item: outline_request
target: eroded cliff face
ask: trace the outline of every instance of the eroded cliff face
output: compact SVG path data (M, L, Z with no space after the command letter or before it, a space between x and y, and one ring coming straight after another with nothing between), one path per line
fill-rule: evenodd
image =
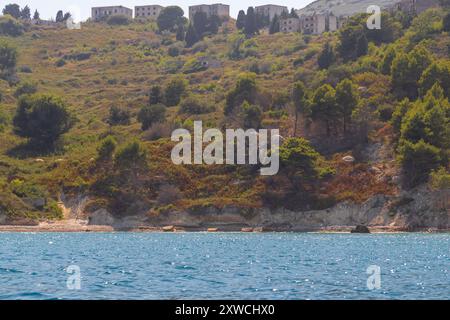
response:
M362 204L346 203L341 203L332 208L325 210L299 212L283 209L271 209L267 208L253 209L228 206L221 209L210 207L195 208L181 211L176 210L154 215L143 212L127 217L116 217L112 215L105 209L99 209L86 215L90 225L109 225L116 229L132 229L136 228L174 226L180 229L189 230L203 230L209 228L216 228L223 231L239 231L244 227L255 228L270 231L303 231L340 230L344 231L358 225L366 225L376 230L401 231L450 230L450 190L442 191L432 191L423 186L395 197L379 195L372 198Z

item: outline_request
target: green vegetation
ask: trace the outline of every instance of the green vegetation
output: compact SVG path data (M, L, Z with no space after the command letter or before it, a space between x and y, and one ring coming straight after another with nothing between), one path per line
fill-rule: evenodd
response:
M189 25L179 7L166 7L157 21L87 22L77 33L63 28L28 24L20 19L23 10L14 6L6 9L8 15L0 19L0 140L0 211L9 217L58 218L63 217L55 201L63 191L66 196L87 195L96 203L118 215L163 211L159 206L181 209L234 206L242 208L281 207L297 210L323 209L345 200L363 202L377 194L397 194L400 188L412 188L427 183L438 190L447 184L449 172L449 109L450 71L448 55L448 9L431 9L417 17L383 14L383 29L366 30L366 15L354 16L341 30L318 35L286 34L279 32L279 16L271 23L251 9L240 12L237 21L219 21L199 14ZM179 128L192 129L195 120L202 120L205 128L279 128L283 143L280 149L281 171L276 177L263 177L258 174L259 166L174 166L169 158L174 143L169 139L173 130ZM356 162L349 164L341 159L351 154ZM380 167L384 174L374 173L373 167ZM161 190L172 194L165 200Z

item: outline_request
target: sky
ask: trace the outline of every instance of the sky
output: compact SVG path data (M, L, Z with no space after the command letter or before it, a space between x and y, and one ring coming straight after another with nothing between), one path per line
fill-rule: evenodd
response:
M0 6L2 10L4 5L10 3L18 3L21 7L28 5L31 9L33 13L36 8L41 15L41 19L46 19L55 18L57 10L69 11L73 13L76 20L85 20L90 17L91 11L91 7L97 6L118 5L122 5L134 9L134 5L147 5L158 4L163 6L176 5L181 6L187 15L189 5L219 3L230 4L231 17L236 17L240 9L246 9L250 6L254 6L266 4L272 4L283 5L292 8L301 9L314 0L224 0L172 0L168 1L164 0L56 0L0 0Z

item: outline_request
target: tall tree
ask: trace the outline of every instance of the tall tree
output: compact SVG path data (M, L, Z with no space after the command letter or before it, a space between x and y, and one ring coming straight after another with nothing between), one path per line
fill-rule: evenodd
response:
M246 15L244 11L245 10L240 10L238 14L237 20L236 22L236 26L238 30L241 30L245 28Z
M307 103L307 96L306 89L303 82L299 81L295 83L294 84L294 85L292 93L292 99L294 106L295 110L294 137L297 135L297 130L298 120L299 114L304 114L306 113Z
M21 11L21 18L26 20L30 20L31 18L31 11L28 5L26 5Z
M184 41L185 39L185 29L184 25L178 25L177 27L176 36L176 40L179 41Z
M318 64L320 69L327 69L333 64L335 60L335 56L333 48L330 44L331 43L327 42L318 58Z
M40 15L38 11L36 9L33 16L34 21L35 20L40 20Z
M200 39L195 28L191 22L186 33L185 42L186 40L186 45L189 49L191 47L200 40Z
M67 132L72 126L73 122L66 105L60 98L50 95L25 95L19 100L16 114L13 120L15 133L20 136L28 138L33 142L41 147L47 148L51 148L61 135Z
M208 19L206 12L199 11L195 13L193 19L193 25L198 36L198 37L202 38L205 32L207 31Z
M245 25L244 32L247 36L251 36L257 33L257 28L256 15L253 7L249 7L247 11Z
M314 94L312 101L312 116L314 120L320 120L325 124L327 137L331 137L331 129L333 128L339 117L339 113L337 107L335 94L335 90L330 85L326 84L317 89Z
M359 100L357 89L351 80L347 79L344 79L337 85L336 90L336 99L337 107L342 115L343 125L344 135L347 131L347 126L351 118L352 113L356 108L358 104Z
M279 18L277 14L276 13L270 24L269 29L269 34L274 34L280 32L280 22Z
M64 14L62 10L59 10L57 13L55 21L58 22L63 22L64 20Z
M356 56L359 57L367 55L368 51L368 41L366 36L363 32L363 34L361 34L357 41L356 48Z
M180 7L176 6L168 6L163 9L160 13L157 19L157 23L159 31L175 31L176 27L182 25L186 24L186 18L184 18L184 11Z
M7 4L3 10L3 14L6 15L10 15L15 18L18 19L21 17L21 13L20 6L17 4Z

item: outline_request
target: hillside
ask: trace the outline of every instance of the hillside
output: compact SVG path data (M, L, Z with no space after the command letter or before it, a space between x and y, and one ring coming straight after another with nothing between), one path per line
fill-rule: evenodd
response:
M448 226L448 193L432 190L428 183L431 172L441 168L439 178L448 177L448 125L430 145L439 152L439 159L431 168L414 170L427 172L413 180L406 169L410 162L401 162L401 145L414 142L396 126L395 118L409 126L401 101L409 95L412 104L426 103L433 96L442 108L441 119L448 124L448 99L434 92L425 97L431 86L418 80L433 61L448 66L448 46L450 36L442 27L443 11L430 10L404 26L396 17L389 17L390 28L379 34L368 34L367 51L357 57L349 56L359 50L339 50L342 37L339 32L317 36L261 32L249 38L237 32L234 21L230 21L214 35L207 36L189 48L175 38L175 33L159 33L155 24L135 22L122 26L85 22L80 30L69 30L62 27L28 26L22 35L1 37L17 48L18 56L16 74L4 76L0 83L0 140L0 224L32 224L36 221L82 219L100 224L112 224L126 218L153 225L179 224L184 225L211 224L222 215L237 214L242 218L220 221L262 221L261 212L291 212L320 211L316 225L349 224L353 218L342 214L342 204L350 203L354 211L380 209L387 218L381 225L397 221L400 227ZM262 128L279 128L281 134L289 143L282 148L280 173L272 178L259 175L257 166L173 165L170 155L174 143L169 140L175 128L192 129L195 120L202 120L207 128L241 128L251 123ZM43 150L16 133L13 120L21 97L34 92L62 97L73 119L73 124L51 150ZM398 86L392 66L394 51L405 56L424 53L428 55L417 80ZM144 128L139 120L142 108L149 105L149 94L157 86L167 94L162 102L165 116ZM296 114L292 94L296 81L304 82L306 95L302 108ZM344 79L349 81L349 101L322 102L337 92L346 92ZM434 220L429 223L411 216L403 219L411 210L429 211ZM328 43L333 49L333 56L326 67L317 65ZM100 152L109 136L114 140L111 153L102 158ZM180 100L169 104L173 91L168 90L171 86L182 89ZM440 84L447 95L449 83L441 80ZM285 219L269 220L274 224L284 225ZM421 206L412 200L420 194ZM359 16L354 25L364 26ZM332 210L329 223L325 210ZM352 104L351 111L339 111ZM244 99L255 108L245 107ZM431 163L425 155L422 163ZM119 113L112 116L114 106ZM407 91L416 86L416 92Z
M343 15L346 16L350 16L359 13L366 13L368 7L375 4L373 1L369 0L318 0L313 2L301 10L297 10L298 14L311 14L315 12L320 13L332 12L334 15L339 16ZM400 0L381 0L376 2L376 5L380 6L380 8L385 9L393 6L396 2L400 2Z

